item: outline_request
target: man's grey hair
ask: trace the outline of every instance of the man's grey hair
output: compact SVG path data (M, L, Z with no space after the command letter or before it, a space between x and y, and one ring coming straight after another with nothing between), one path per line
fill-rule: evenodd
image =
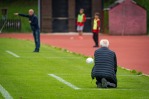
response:
M33 12L34 14L34 10L33 9L29 9L29 12Z
M107 39L103 39L101 40L100 41L100 46L103 47L109 47L109 41Z

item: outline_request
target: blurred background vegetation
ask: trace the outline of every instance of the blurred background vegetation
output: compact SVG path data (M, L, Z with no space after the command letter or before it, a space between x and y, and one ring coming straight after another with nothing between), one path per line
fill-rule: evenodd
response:
M137 4L143 7L147 10L147 33L149 36L149 0L133 0L137 2Z
M21 31L17 31L20 32L31 32L31 29L27 18L23 18L18 16L14 16L13 12L14 13L16 12L21 13L28 14L28 10L32 8L33 9L35 10L36 15L38 15L38 0L0 0L0 10L2 9L4 8L8 9L8 13L7 18L10 19L19 19L17 18L21 19L22 23L22 27ZM1 10L0 13L0 19L2 15ZM12 31L6 31L9 32L14 32ZM6 32L5 30L4 32Z

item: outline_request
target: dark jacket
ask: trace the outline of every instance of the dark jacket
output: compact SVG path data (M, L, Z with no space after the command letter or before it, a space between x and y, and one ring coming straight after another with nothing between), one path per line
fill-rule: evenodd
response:
M94 77L100 77L109 78L115 81L116 82L117 82L116 78L117 66L117 61L115 52L112 51L105 47L103 47L95 51L94 56L95 60L95 64L92 70L92 74L91 75L94 80Z
M37 16L33 15L32 16L24 14L19 14L19 16L26 17L30 20L28 21L31 21L30 25L32 30L34 31L35 30L39 30L38 21L38 20Z

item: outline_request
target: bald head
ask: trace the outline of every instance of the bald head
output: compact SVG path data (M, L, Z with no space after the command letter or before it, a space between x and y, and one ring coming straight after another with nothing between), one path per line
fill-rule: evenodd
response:
M29 12L30 17L31 16L34 14L34 10L33 9L29 9L28 14Z
M109 41L106 39L102 39L100 42L100 46L103 47L107 47L108 49L109 45Z

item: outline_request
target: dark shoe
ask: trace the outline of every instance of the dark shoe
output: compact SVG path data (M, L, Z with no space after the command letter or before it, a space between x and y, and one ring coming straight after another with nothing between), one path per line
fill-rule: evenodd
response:
M102 84L100 83L98 83L97 86L97 88L102 88Z
M39 50L35 50L32 52L39 52Z
M94 47L95 48L100 46L96 45L92 47Z
M107 83L108 87L111 88L116 88L116 84L108 82Z
M39 48L34 48L36 49L32 52L39 52Z
M107 80L104 78L103 77L101 81L102 83L102 88L107 88Z
M97 81L96 82L97 88L102 88L101 83Z

